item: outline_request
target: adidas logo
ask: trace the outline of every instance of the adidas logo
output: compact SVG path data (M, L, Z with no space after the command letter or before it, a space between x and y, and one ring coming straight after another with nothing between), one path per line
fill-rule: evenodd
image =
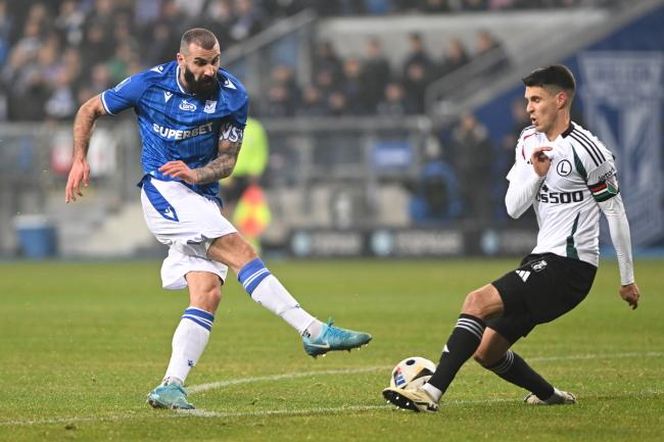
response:
M519 277L524 281L522 282L526 282L529 277L531 273L530 271L522 270L517 270L516 272Z

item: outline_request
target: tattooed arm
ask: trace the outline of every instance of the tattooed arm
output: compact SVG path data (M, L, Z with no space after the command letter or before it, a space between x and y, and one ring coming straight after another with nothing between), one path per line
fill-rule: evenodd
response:
M218 157L203 167L194 169L197 179L197 184L205 184L217 181L223 178L230 176L235 166L242 144L242 140L234 142L223 139L219 141L219 148Z
M89 183L90 168L87 159L87 155L90 141L95 121L106 113L99 94L89 100L81 106L76 115L73 127L73 138L74 142L72 164L69 174L65 190L65 201L68 203L76 200L77 196L83 196L81 189L81 185L87 187Z
M234 168L241 148L243 136L243 131L229 123L222 127L221 134L218 145L218 156L203 167L192 169L187 166L183 161L170 161L160 167L159 171L166 175L181 179L190 184L206 184L215 182L223 178L230 176Z

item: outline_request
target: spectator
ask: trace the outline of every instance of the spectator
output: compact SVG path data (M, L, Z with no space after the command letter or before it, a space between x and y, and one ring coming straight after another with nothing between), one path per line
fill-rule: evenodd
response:
M476 48L475 59L485 59L486 66L484 70L489 75L497 73L509 65L509 61L506 53L502 45L491 33L486 30L481 30L477 33L476 40Z
M264 113L267 117L282 118L292 116L294 113L294 101L290 95L287 86L280 84L273 84L268 91L268 97Z
M76 46L80 45L83 39L83 27L85 20L85 14L79 8L75 0L66 0L61 3L58 15L55 20L54 26L61 38L62 42L70 46Z
M72 85L72 79L69 72L62 68L58 73L53 86L53 91L46 101L44 106L45 112L45 116L51 119L58 120L65 120L73 118L78 106Z
M461 203L457 176L452 166L444 161L440 144L431 137L425 149L425 163L420 174L420 179L411 189L412 195L409 207L411 219L415 224L438 224L445 223L458 218L461 213Z
M456 38L452 38L447 44L445 54L443 59L437 70L437 76L441 78L451 73L467 64L470 60L465 48L460 39Z
M383 53L381 41L377 38L373 37L367 40L363 71L362 73L363 79L362 83L364 88L367 102L367 107L374 113L377 105L383 99L385 88L391 77L391 71L389 63Z
M263 28L263 18L261 13L258 8L256 8L252 0L235 0L235 7L236 19L230 30L230 36L236 41L240 41L259 33Z
M216 34L222 46L222 51L232 44L232 40L229 34L229 31L235 19L232 4L232 0L212 0L207 9L207 17L202 24Z
M408 66L403 83L407 103L408 101L408 108L412 113L419 114L424 113L425 107L425 93L430 81L427 68L421 62L413 62Z
M402 72L403 77L406 77L409 69L411 65L416 63L421 65L427 72L431 69L433 65L431 58L425 48L422 36L418 33L412 33L408 35L409 46L409 50L404 60Z
M342 78L342 63L332 43L328 41L322 41L317 44L313 60L314 75L317 77L321 71L326 71L330 73L331 77L331 83L334 88L338 87Z
M333 91L328 97L327 101L328 107L328 111L330 116L341 117L346 116L350 114L349 109L348 98L343 91Z
M327 115L328 111L321 92L315 85L308 85L303 90L301 102L297 109L296 114L299 116L318 117Z
M403 87L398 81L391 81L385 88L383 100L377 105L377 113L382 116L397 117L404 116L409 113L410 110L407 104Z
M344 61L344 79L342 89L348 104L347 108L350 114L355 115L363 115L368 113L370 109L370 104L367 95L364 81L366 77L364 77L360 60L355 57L350 57Z
M453 163L460 180L460 189L465 213L465 217L486 221L492 214L490 192L492 151L486 128L479 122L473 114L467 113L461 117L460 123L454 128L452 133L453 147Z

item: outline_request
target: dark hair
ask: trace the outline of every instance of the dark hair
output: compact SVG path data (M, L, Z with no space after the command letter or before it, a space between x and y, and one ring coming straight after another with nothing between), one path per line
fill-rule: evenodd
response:
M573 96L576 88L576 83L573 74L566 66L559 64L536 69L527 76L522 79L523 84L528 87L536 86L540 87L549 86L554 86L567 91Z
M187 51L190 44L194 43L204 49L209 50L213 49L218 40L212 32L204 28L193 28L184 32L181 39L180 46L180 51L183 52Z

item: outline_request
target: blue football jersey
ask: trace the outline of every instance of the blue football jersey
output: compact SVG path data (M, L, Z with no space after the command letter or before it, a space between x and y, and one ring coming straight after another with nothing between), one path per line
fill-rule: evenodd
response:
M142 142L141 160L144 174L163 180L178 180L164 175L157 170L168 161L181 160L193 169L204 166L217 157L219 139L221 135L232 141L241 139L246 122L248 107L248 95L241 82L223 69L218 69L217 80L219 84L218 92L211 96L201 97L186 92L179 81L180 68L174 60L127 78L113 88L105 91L100 96L107 113L113 115L132 107L136 114ZM209 198L218 199L219 183L200 185L186 185L198 193Z

